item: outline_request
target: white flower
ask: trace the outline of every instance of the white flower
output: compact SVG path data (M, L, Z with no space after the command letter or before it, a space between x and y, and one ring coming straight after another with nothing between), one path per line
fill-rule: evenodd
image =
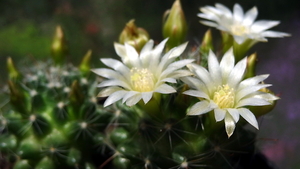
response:
M225 126L228 137L232 135L235 128L235 125L239 120L240 115L253 126L258 129L258 124L256 118L250 110L244 107L247 106L258 106L269 105L271 101L279 98L271 94L259 91L260 89L272 86L268 84L261 84L261 82L269 76L267 75L263 75L257 76L243 80L243 76L247 65L247 57L240 61L235 65L232 49L228 50L225 54L219 64L218 60L214 53L210 51L208 58L208 71L204 68L195 64L189 64L188 67L194 73L195 77L184 77L182 80L192 88L196 90L190 90L183 92L185 94L199 98L201 101L192 106L187 115L201 115L209 112L213 110L216 122L224 120L225 122Z
M113 69L101 68L91 70L100 76L107 78L97 86L100 87L106 87L97 95L100 97L108 97L104 103L104 107L108 106L117 101L122 99L122 103L126 102L126 105L130 106L134 105L142 99L145 104L150 100L155 92L165 94L173 93L177 91L171 86L166 83L176 83L176 79L183 76L191 75L190 71L186 70L181 70L181 68L194 61L190 59L175 61L175 59L182 54L188 44L186 43L172 49L164 55L162 57L162 54L167 38L153 49L154 42L151 40L147 42L139 54L135 49L135 48L127 44L123 45L115 43L115 47L116 53L120 56L123 61L123 63L117 60L108 58L104 59L100 59L104 64Z
M208 6L200 8L201 13L198 14L199 17L204 19L211 20L209 21L199 21L203 24L208 26L215 27L220 30L230 33L234 37L235 41L239 44L243 43L247 39L252 39L258 41L267 41L266 37L280 37L289 36L289 34L281 32L273 31L268 31L266 30L277 25L281 22L277 21L273 21L261 20L254 22L258 14L256 6L249 10L244 14L242 7L238 4L235 4L232 12L226 7L223 5L218 3L214 6Z

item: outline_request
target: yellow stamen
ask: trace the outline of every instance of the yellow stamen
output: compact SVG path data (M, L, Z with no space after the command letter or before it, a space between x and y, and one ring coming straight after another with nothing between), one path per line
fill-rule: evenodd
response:
M235 97L234 89L229 87L227 84L226 85L218 86L217 90L214 93L213 100L221 109L226 108L232 108L234 107Z
M131 81L133 89L133 90L141 92L146 92L151 91L154 89L155 81L154 75L147 69L145 68L137 68L135 67L131 69Z

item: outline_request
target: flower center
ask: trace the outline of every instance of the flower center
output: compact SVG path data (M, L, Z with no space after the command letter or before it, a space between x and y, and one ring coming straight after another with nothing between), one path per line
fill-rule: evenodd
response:
M132 85L134 90L141 92L145 92L152 91L154 87L155 83L155 79L154 76L148 69L144 68L137 68L135 67L131 69L131 77L130 77Z
M218 86L217 90L214 93L213 100L221 109L226 108L233 108L235 100L235 98L234 89L229 87L227 84L226 85Z
M236 24L237 25L232 25L231 27L231 31L233 35L235 35L240 36L245 34L249 32L248 28L242 25Z

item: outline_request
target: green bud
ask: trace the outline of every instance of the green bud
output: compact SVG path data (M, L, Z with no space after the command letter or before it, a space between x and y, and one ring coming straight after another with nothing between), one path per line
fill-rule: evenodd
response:
M241 44L238 44L238 43L234 41L233 46L233 50L235 58L236 63L237 62L244 58L245 57L248 50L259 41L251 40L253 39L248 39L246 40Z
M124 44L126 43L132 46L139 52L145 44L148 40L149 42L149 36L148 32L144 29L136 26L134 22L135 20L132 19L127 23L125 27L121 33L119 37L119 43Z
M213 50L213 46L212 35L210 28L209 30L207 30L204 36L200 47L200 51L202 55L204 54L208 55L209 51L212 50Z
M8 84L10 91L10 103L13 105L16 110L24 114L27 114L29 110L29 106L28 99L23 91L22 91L20 86L13 82L14 81L9 80L8 83Z
M171 10L166 11L163 18L164 22L163 27L163 37L165 38L169 38L168 42L167 43L168 48L170 49L179 45L183 43L186 35L187 33L187 25L183 10L182 9L181 5L180 0L175 0L175 1L172 6Z
M233 45L234 40L232 36L226 32L222 31L221 30L222 43L222 47L223 53L226 53Z
M35 167L35 169L54 169L56 168L55 165L54 161L52 159L48 157L44 157Z
M2 153L11 151L15 149L17 145L17 138L13 135L7 135L1 134L0 137L0 152L2 152Z
M114 167L120 169L126 169L130 168L130 160L121 156L118 156L114 158L112 162Z
M63 64L65 58L68 53L68 49L66 41L63 30L62 29L59 25L58 27L57 25L56 30L52 44L51 50L52 58L53 60L56 65L60 65Z
M83 75L87 75L90 71L91 67L90 66L92 51L93 50L88 50L88 51L83 58L79 66L79 69Z
M116 145L117 145L124 142L129 139L129 132L123 128L118 128L114 129L111 133L110 136L111 141Z
M21 74L16 68L12 59L10 58L12 57L8 57L7 60L7 68L9 77L11 80L15 80L20 79L22 75Z
M247 78L254 77L256 75L255 70L256 70L257 54L255 53L251 54L247 59L247 65L246 72L244 77L245 79Z
M17 154L23 159L36 159L40 157L41 153L41 146L37 140L33 137L32 136L25 139L21 142L19 147L17 151Z
M84 100L84 96L82 92L81 88L78 81L76 80L74 81L73 82L71 88L70 95L69 93L70 104L74 107L78 108L83 104ZM80 109L76 109L74 110L78 110Z
M28 160L18 160L15 164L13 168L16 169L32 169L33 167L29 164Z
M71 148L69 151L69 153L67 159L67 164L71 166L75 166L78 165L81 159L81 152L78 150L74 148Z

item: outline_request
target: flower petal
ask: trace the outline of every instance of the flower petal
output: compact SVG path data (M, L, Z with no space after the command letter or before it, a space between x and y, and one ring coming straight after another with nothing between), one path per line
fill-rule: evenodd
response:
M257 129L259 129L257 120L256 119L256 118L253 113L249 110L245 108L242 108L238 109L240 115L249 123Z
M118 43L114 43L114 47L116 52L118 56L120 56L123 62L124 63L128 63L128 57L126 51L125 46Z
M152 51L154 43L154 41L153 40L149 40L144 46L141 51L140 54L140 59L143 65L143 67L148 67L151 59L152 57Z
M243 25L249 26L252 25L256 18L258 14L258 11L256 7L254 7L252 8L246 12L243 20Z
M220 66L222 74L223 80L228 78L228 77L230 73L234 67L235 61L233 53L233 48L230 48L224 55L220 63Z
M243 88L241 89L242 90L236 91L236 101L238 101L243 98L250 94L259 90L263 88L265 88L271 86L270 84L257 84L259 85L254 85Z
M210 73L212 78L217 84L221 84L222 82L222 78L220 66L218 61L217 58L214 53L210 50L209 52L208 61L208 69Z
M117 91L122 90L124 90L122 88L118 87L110 87L106 88L103 88L105 89L101 90L97 96L98 97L106 97Z
M140 101L142 96L141 97L141 93L137 93L137 94L127 99L126 104L128 106L132 106L136 104Z
M251 29L252 31L256 33L260 33L261 32L277 25L281 22L277 21L274 21L260 20L261 21L257 21L252 24Z
M237 108L245 106L259 106L270 105L271 103L264 99L260 98L255 98L251 97L253 98L246 98L239 101L236 106Z
M208 101L202 101L198 102L192 106L190 110L188 111L187 115L201 115L208 112L212 110L214 108L211 105Z
M153 94L153 92L143 92L142 94L141 92L142 98L145 104L149 102L148 101L152 98Z
M126 53L128 58L129 63L128 61L129 66L140 68L141 67L141 63L139 57L139 55L134 47L126 43L125 44Z
M102 63L104 63L106 66L110 67L115 70L119 72L125 76L126 78L130 73L130 69L121 62L117 60L108 58L103 58L101 59L100 59Z
M115 102L116 102L121 99L122 99L122 97L128 92L124 90L120 90L118 91L117 91L113 93L108 97L104 103L104 105L102 106L106 107L114 103Z
M226 113L224 123L225 121L225 126L226 132L228 136L228 138L231 137L235 129L235 122L234 120L229 113Z
M154 90L154 92L163 93L161 94L166 94L175 93L176 91L174 88L166 84L162 84Z
M209 99L209 96L204 92L200 90L186 90L188 91L184 91L183 94L191 96L198 97L202 98Z
M217 108L213 110L215 111L214 112L215 120L218 122L224 119L226 114L226 111L222 109Z
M267 74L263 74L265 75L260 75L249 78L244 80L239 84L238 89L239 90L244 88L248 86L256 85L261 82L267 78L268 78L269 75Z
M233 109L229 108L228 110L227 108L228 113L231 115L235 122L236 124L239 120L239 117L240 115L238 110L237 109Z
M230 84L228 85L235 88L237 84L239 84L242 79L244 75L245 70L247 65L247 59L245 56L245 58L238 62L232 70L229 75L227 83Z
M261 36L264 37L270 37L274 38L279 37L277 38L288 36L290 36L290 34L282 32L274 31L265 31L261 33Z
M242 22L242 21L244 17L244 13L242 8L239 4L235 4L233 8L233 17L234 21L237 21L238 23Z
M123 87L127 89L131 89L130 85L129 85L125 82L120 80L114 79L112 80L107 80L103 81L98 85L97 86L97 87L101 87L114 86L119 86Z

